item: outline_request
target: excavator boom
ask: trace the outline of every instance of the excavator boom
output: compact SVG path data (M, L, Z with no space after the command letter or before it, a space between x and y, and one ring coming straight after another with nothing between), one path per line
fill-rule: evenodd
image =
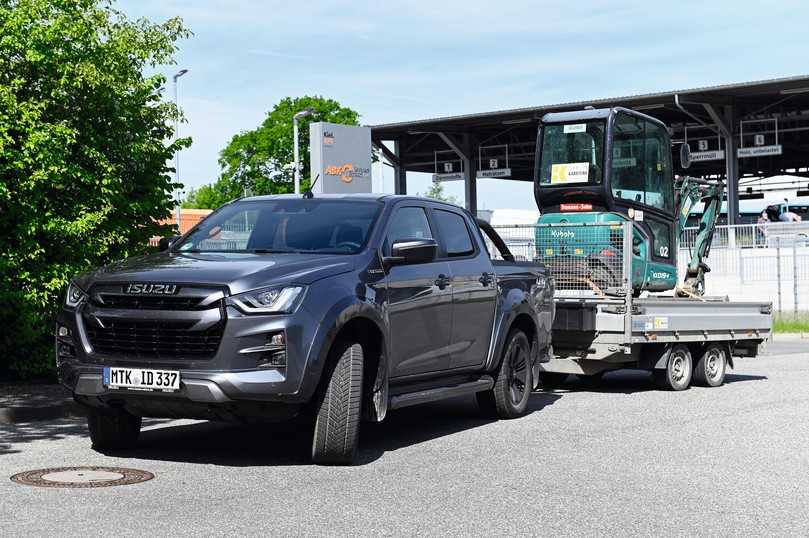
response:
M705 261L709 253L721 208L724 191L724 183L720 181L711 181L699 178L685 176L677 179L675 185L678 196L678 236L682 243L683 237L689 215L692 209L697 203L702 202L704 206L697 233L690 247L690 258L683 284L677 291L679 295L703 295L705 290L705 273L711 271Z

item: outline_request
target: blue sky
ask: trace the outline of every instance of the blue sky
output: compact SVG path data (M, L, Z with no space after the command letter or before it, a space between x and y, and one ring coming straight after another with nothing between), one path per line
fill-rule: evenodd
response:
M363 124L374 124L745 81L807 74L809 1L597 1L487 2L474 0L387 2L358 0L281 2L250 0L124 0L116 5L129 15L159 20L180 15L195 35L180 43L177 68L190 69L180 82L180 103L188 119L180 133L193 137L193 146L181 154L182 181L189 187L211 182L218 176L217 155L235 133L256 127L276 102L286 96L317 94L330 97L360 112ZM535 208L529 183L480 180L478 206L486 208ZM430 178L425 174L408 174L410 192L424 191ZM447 184L447 191L463 199L461 183ZM388 168L383 189L392 190L392 174ZM168 67L164 71L169 77L177 69Z

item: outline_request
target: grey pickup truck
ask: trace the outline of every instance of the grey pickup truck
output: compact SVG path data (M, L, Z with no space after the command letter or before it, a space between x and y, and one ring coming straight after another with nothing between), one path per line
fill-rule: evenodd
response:
M280 420L300 415L311 418L313 461L330 464L351 464L356 452L360 421L382 421L389 410L474 392L482 410L493 417L512 418L525 413L541 362L548 359L553 313L554 282L541 263L516 262L492 228L480 225L465 209L428 199L390 195L306 196L246 197L223 206L182 237L162 239L160 252L120 261L72 279L56 324L56 357L60 379L87 408L89 429L94 448L120 449L137 442L142 417L168 417L251 422ZM491 259L489 244L499 251L499 261Z

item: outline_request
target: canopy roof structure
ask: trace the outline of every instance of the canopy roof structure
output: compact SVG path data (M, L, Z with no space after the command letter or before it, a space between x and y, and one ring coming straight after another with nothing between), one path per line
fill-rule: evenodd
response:
M465 181L466 205L472 211L477 209L476 178L487 177L533 182L536 138L540 120L546 113L581 110L586 107L603 108L621 106L639 111L663 121L670 128L675 156L674 162L679 164L679 144L688 143L695 160L687 172L678 169L675 173L726 178L728 186L729 221L733 223L738 212L739 180L746 177L764 177L784 174L809 177L809 75L743 83L522 108L371 126L373 143L396 169L396 193L406 193L406 171L432 173L440 180L461 179ZM746 191L743 181L741 193Z

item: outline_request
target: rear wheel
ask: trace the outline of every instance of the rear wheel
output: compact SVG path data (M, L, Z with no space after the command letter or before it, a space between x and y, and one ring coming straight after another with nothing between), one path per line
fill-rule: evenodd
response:
M518 329L514 329L509 336L494 387L488 391L477 393L477 401L482 411L489 415L504 419L516 418L523 415L527 408L533 383L532 379L531 350L529 342L524 333Z
M662 389L678 391L687 389L690 384L692 375L692 359L691 354L687 346L680 344L673 347L670 353L665 369L658 369L654 370L655 383Z
M331 369L326 371L327 381L320 394L316 407L316 416L312 449L312 458L315 463L324 464L352 464L357 449L362 397L363 365L364 357L362 348L358 343L344 342L334 348L330 361Z
M592 388L596 388L600 385L602 380L605 373L604 371L593 374L586 375L582 374L576 374L582 384L586 387Z
M121 409L90 408L87 415L87 422L93 448L100 450L111 449L125 449L135 445L139 436L143 418L131 414Z
M694 365L693 379L695 384L711 387L720 386L724 381L727 367L728 357L727 346L717 343L709 344Z
M569 376L570 375L566 373L562 373L541 371L539 374L539 388L552 388L557 387L565 383Z

